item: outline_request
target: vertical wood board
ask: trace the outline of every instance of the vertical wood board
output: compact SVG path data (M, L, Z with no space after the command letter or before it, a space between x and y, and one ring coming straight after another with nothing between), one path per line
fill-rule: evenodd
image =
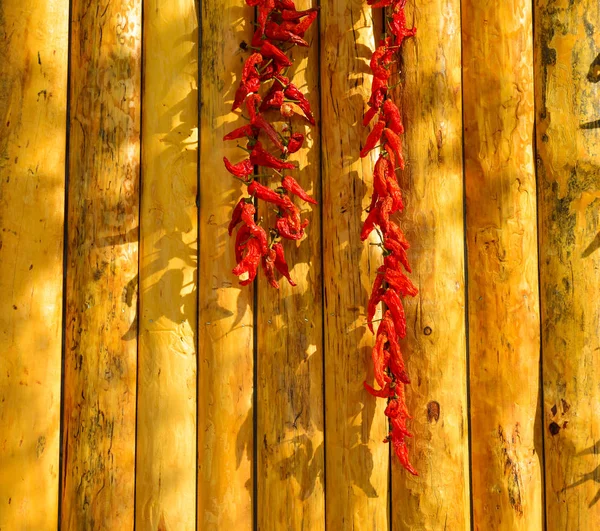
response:
M533 94L532 5L524 0L512 0L502 3L465 0L462 5L464 148L466 177L470 374L472 494L474 529L536 530L543 526L542 449L540 422L540 349L535 175L533 153Z
M239 0L206 0L201 3L200 126L200 236L199 289L198 468L198 529L204 531L225 529L252 530L254 489L253 483L254 435L253 387L254 371L253 287L239 287L237 278L230 272L235 265L233 242L226 231L231 213L242 192L242 186L225 169L222 158L226 156L235 162L244 158L233 142L224 143L222 137L232 129L241 125L239 115L230 111L241 73L244 58L238 46L242 41L251 42L253 10Z
M599 390L600 310L598 295L600 258L598 252L600 239L598 207L600 196L600 44L597 28L600 24L600 8L597 2L588 0L573 3L538 0L536 4L536 52L535 56L538 174L544 397L544 415L546 490L546 514L549 530L569 528L596 529L600 520L600 492L598 482L600 439Z
M136 528L192 530L196 528L196 447L197 243L198 239L196 199L197 195L198 69L198 22L195 2L191 0L149 0L144 9L144 65L140 251L140 302L138 376L136 486Z
M56 529L58 518L59 452L61 370L63 256L68 38L68 0L50 0L42 4L29 0L22 2L5 2L0 5L0 529L33 529L41 531Z
M141 63L141 3L122 0L107 2L73 0L72 7L68 216L68 233L63 438L62 528L72 530L91 528L124 530L133 528L136 406L137 304Z
M371 348L375 339L366 326L366 307L376 269L381 263L380 253L360 239L361 223L370 200L374 155L360 160L359 153L368 132L362 125L363 112L370 94L371 78L368 64L375 42L371 8L361 0L329 0L321 4L320 22L321 40L321 96L323 212L323 248L325 367L326 520L327 528L339 530L356 529L385 530L389 528L388 478L389 472L389 446L382 442L387 433L387 422L383 413L386 404L370 396L363 387L363 381L372 379Z
M257 529L274 531L284 528L318 531L325 529L323 402L323 343L320 208L294 198L302 213L302 217L310 220L306 237L299 243L283 240L286 255L296 287L291 287L283 276L279 281L280 291L273 290L260 272L258 284L257 329L257 387L258 515ZM306 35L310 48L296 47L289 55L295 63L286 76L307 95L317 121L319 117L319 47L317 19ZM311 126L300 114L289 121L293 130L307 135L304 147L289 158L300 163L299 171L288 172L320 203L320 144L319 125ZM273 227L275 216L266 203L259 201L259 212ZM307 9L318 3L311 0L296 1L297 10ZM269 114L269 119L282 121L277 110Z
M409 334L402 345L412 383L406 388L408 408L414 419L408 424L414 436L411 446L411 461L419 473L418 478L408 474L393 456L392 503L392 529L397 530L438 529L443 525L449 529L467 529L470 525L468 427L466 363L462 135L460 1L437 0L406 5L408 25L418 27L416 36L405 41L402 49L404 81L394 99L402 108L404 117L406 170L400 175L400 184L404 192L406 209L398 219L412 247L408 251L413 270L410 277L419 289L419 298L405 300Z

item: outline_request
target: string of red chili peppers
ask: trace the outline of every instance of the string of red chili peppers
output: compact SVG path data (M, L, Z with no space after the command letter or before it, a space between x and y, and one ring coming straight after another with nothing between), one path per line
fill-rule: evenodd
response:
M244 286L254 281L260 263L270 284L276 288L280 288L274 274L276 269L294 287L285 258L281 239L300 240L309 221L300 219L300 211L288 194L295 195L308 203L317 204L290 175L283 175L280 171L295 169L297 165L287 160L288 156L302 148L305 136L286 125L281 133L264 117L268 111L276 109L284 119L291 118L298 108L310 124L315 125L309 102L296 86L284 74L292 63L285 50L288 45L309 46L303 35L316 18L318 8L297 11L293 0L246 0L247 6L256 6L258 10L257 27L249 48L253 52L244 63L240 84L236 92L232 110L238 109L245 104L249 117L249 123L225 135L224 140L247 139L246 147L242 147L250 156L235 165L224 157L225 166L229 172L246 184L249 197L243 197L234 208L228 230L230 236L237 225L241 223L236 236L235 247L236 267L232 270ZM277 212L276 227L269 229L269 235L256 219L255 197L273 205ZM274 189L259 182L259 177L274 177L274 174L254 173L255 166L271 169L281 178L279 187ZM266 149L259 138L262 132L280 154L275 155ZM258 92L266 83L273 83L263 98Z
M366 0L374 8L391 8L386 18L387 34L380 42L371 59L370 66L374 76L371 95L363 122L366 127L376 116L378 120L370 133L360 154L363 158L377 146L381 149L374 168L374 188L371 202L361 235L362 242L376 229L379 234L385 262L377 271L367 309L367 321L369 329L373 332L373 318L380 302L387 306L376 334L376 341L372 353L375 380L381 389L375 389L365 382L364 387L374 396L388 399L385 415L389 418L389 432L384 442L390 442L401 463L411 474L418 475L409 461L406 437L412 437L406 426L406 421L410 418L405 399L405 385L410 383L398 341L406 336L406 321L402 298L406 296L417 296L418 290L401 269L411 272L407 256L408 243L401 229L389 216L404 209L401 191L396 178L396 170L405 168L400 136L404 129L399 109L389 97L388 88L394 54L398 51L404 39L415 34L416 28L407 28L404 10L406 0Z

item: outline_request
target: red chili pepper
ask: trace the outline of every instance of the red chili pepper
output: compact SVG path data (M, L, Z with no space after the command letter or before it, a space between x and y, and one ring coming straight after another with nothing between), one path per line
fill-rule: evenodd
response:
M373 176L373 183L374 189L379 198L388 194L387 182L387 167L390 165L388 160L384 157L380 156L376 162L374 169Z
M242 221L241 216L244 205L246 202L246 198L241 198L234 208L232 212L232 217L228 227L228 232L231 237L234 228Z
M258 77L257 78L253 78L247 81L242 81L235 94L234 101L232 105L232 111L238 109L242 104L247 95L255 92L259 89L260 85L260 81Z
M360 153L360 157L363 158L378 144L381 138L382 133L385 127L385 121L380 120L375 126L372 130L368 136L364 146Z
M417 472L414 468L409 461L408 454L408 449L403 439L401 440L397 437L392 437L392 446L396 455L399 459L402 465L407 471L415 476L419 476Z
M280 108L284 102L284 98L285 98L283 90L277 90L273 91L270 91L265 97L260 108L260 111L263 112L271 108Z
M251 125L264 131L271 140L275 146L283 152L285 152L286 148L282 143L278 134L270 123L266 121L262 114L257 109L263 101L259 94L253 94L246 99L246 104L250 117Z
M294 84L288 83L284 91L285 95L289 98L295 100L297 105L303 112L308 121L313 125L315 125L315 120L311 108L310 104L306 98Z
M398 242L407 250L411 247L407 240L402 230L391 220L388 227L388 232L386 236L395 240Z
M380 206L379 213L379 224L384 234L388 232L389 221L390 223L389 217L392 213L393 201L392 197L387 196L382 199Z
M415 296L418 294L418 290L410 280L403 273L399 271L387 270L385 274L385 281L398 292L404 296Z
M316 200L309 196L305 190L301 187L293 177L289 176L285 176L282 180L282 187L291 193L299 197L305 201L312 204L318 204Z
M386 99L383 105L383 109L384 119L386 120L387 126L390 129L395 133L399 135L404 133L404 129L399 109L391 99Z
M288 265L285 258L283 246L279 243L275 243L272 248L275 252L275 266L278 271L286 278L291 286L297 286L290 276Z
M370 67L375 77L380 78L387 81L390 77L391 73L388 67L391 61L391 53L385 44L378 47L372 55L370 63Z
M288 141L287 146L288 153L291 154L297 152L302 146L305 138L303 134L297 132L293 133Z
M361 241L365 241L369 236L372 231L375 227L375 224L378 223L380 211L380 206L379 201L376 205L371 208L367 217L364 222L360 237Z
M236 237L235 246L235 253L236 263L239 263L241 260L248 240L252 237L248 226L244 224L240 228L237 233Z
M223 137L223 140L232 140L241 138L245 137L252 138L256 138L259 132L258 128L257 128L249 124L235 129Z
M292 62L285 54L282 50L268 41L264 41L264 42L260 48L260 52L262 56L274 59L277 62L284 66L291 66Z
M248 227L252 235L259 241L261 249L261 254L264 255L268 252L268 242L267 235L264 229L256 224L254 218L256 210L252 203L245 203L242 208L241 219Z
M397 293L392 289L388 289L382 298L383 301L387 306L391 313L395 328L399 337L402 338L406 337L406 319L404 309L401 301Z
M405 437L412 437L412 434L407 430L406 423L407 418L403 411L407 408L402 405L398 399L391 399L387 406L384 413L390 420L390 424L392 425L392 430L401 434Z
M275 191L268 187L263 185L256 180L254 180L248 187L248 193L258 198L273 204L280 206L286 206L290 203L285 199L290 199L279 194Z
M286 30L300 37L303 37L305 33L313 23L317 16L317 11L310 11L307 15L302 21L294 23L293 21L284 21L280 26L282 30Z
M258 78L258 73L255 67L263 61L263 56L259 53L252 53L246 60L243 66L242 70L241 81L246 82L250 79L254 79Z
M394 396L394 392L393 387L392 389L388 383L380 390L375 389L371 386L365 382L362 383L364 387L373 397L388 398Z
M374 377L379 386L383 387L385 383L391 381L391 379L385 372L386 365L385 362L384 346L387 341L387 336L384 334L377 334L376 342L372 350L372 357L374 368Z
M382 106L386 96L387 92L387 87L383 88L379 88L378 90L373 91L371 96L368 102L368 104L371 108L380 109Z
M407 254L405 248L398 242L390 238L386 238L384 242L384 247L388 250L392 252L394 257L403 265L407 272L412 272L411 268L409 264Z
M232 271L234 275L242 277L240 276L247 274L248 278L244 280L241 280L240 285L244 286L251 283L255 279L259 263L262 255L261 251L260 244L256 238L250 238L246 245L246 251L245 255L242 259Z
M393 201L392 209L392 213L402 211L404 207L403 199L401 190L394 175L392 170L392 174L390 177L389 173L386 180L387 190L389 195Z
M390 31L395 37L395 46L400 46L405 38L414 36L416 33L416 28L407 28L405 12L401 9L392 15L392 20L388 22Z
M268 281L270 285L276 289L279 289L279 285L275 279L274 275L275 273L275 252L272 248L267 254L262 257L262 264L263 270Z
M276 227L280 235L286 239L297 240L301 239L304 235L304 230L302 224L299 230L294 227L289 217L279 217L276 221Z
M394 154L397 165L403 170L405 165L402 150L402 142L399 136L390 129L388 128L383 129L383 134L386 140L386 144L390 145Z
M262 0L258 7L258 15L257 19L258 27L264 34L264 30L267 19L271 13L275 8L275 0Z
M271 21L267 22L264 33L266 37L273 40L277 40L285 42L291 42L299 46L308 47L308 42L303 39L299 36L293 32L280 27L277 23Z
M223 157L224 163L226 168L229 172L235 176L240 177L246 178L254 172L254 168L253 164L250 159L245 159L237 164L233 164L225 157Z
M382 287L384 278L383 277L383 272L382 267L378 268L372 288L371 294L367 306L367 323L369 330L374 333L372 320L376 312L377 306L380 302L382 298L385 293L385 288Z
M261 142L257 141L252 150L250 156L250 160L253 165L262 166L277 169L294 169L296 166L292 163L283 161L277 158L263 148Z
M372 120L379 112L379 108L372 108L370 107L365 114L363 121L363 126L367 126Z

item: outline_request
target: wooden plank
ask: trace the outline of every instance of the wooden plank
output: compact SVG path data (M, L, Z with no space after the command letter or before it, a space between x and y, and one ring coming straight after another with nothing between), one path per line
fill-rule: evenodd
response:
M233 142L223 143L222 136L243 122L239 115L230 111L234 93L239 83L244 56L238 52L241 41L250 42L253 31L254 10L239 0L206 0L201 3L200 138L200 202L199 327L198 454L198 530L236 529L242 531L251 529L253 524L253 493L252 462L254 451L253 374L254 370L253 291L251 286L241 287L231 271L235 264L232 241L226 232L233 207L241 195L243 186L224 170L222 157L226 156L236 161L243 158Z
M71 91L69 165L65 370L64 381L62 529L129 529L133 528L137 334L136 303L139 195L141 4L122 0L108 2L72 0Z
M62 334L62 292L68 38L68 0L50 0L44 3L26 0L22 2L4 2L0 4L0 294L0 490L0 529L56 530L58 517L61 350Z
M585 124L599 120L599 69L590 68L600 51L600 37L595 29L600 23L600 7L596 1L588 0L573 3L538 0L536 4L536 93L537 139L540 236L540 276L541 280L544 399L544 418L546 490L546 513L548 529L596 529L600 520L597 455L600 447L600 414L597 407L600 396L598 386L599 368L600 307L598 303L599 267L598 199L600 195L600 134L597 123L580 128Z
M196 354L197 307L196 272L198 236L196 198L197 194L198 68L198 22L194 0L149 0L144 10L144 65L140 242L140 307L138 373L136 488L136 528L193 530L196 526Z
M359 152L368 132L362 125L363 110L370 95L371 78L368 62L375 43L371 8L361 0L330 0L322 4L320 16L321 46L321 64L323 227L322 240L325 318L326 488L326 528L339 530L354 529L384 530L389 528L388 499L389 447L381 442L387 434L387 423L383 413L385 403L374 399L363 389L363 380L372 380L371 348L375 339L366 326L366 306L375 272L381 259L374 247L360 241L360 232L372 189L373 157L359 159Z
M298 245L287 240L283 243L296 287L292 287L282 277L279 291L275 291L262 276L258 284L257 332L257 394L258 486L258 529L278 531L284 526L290 529L323 530L325 526L323 416L323 342L321 252L319 207L314 207L297 200L304 218L310 219L306 238ZM305 36L311 48L296 48L291 54L294 64L288 75L307 96L318 120L319 99L318 82L319 69L318 26L316 21ZM290 172L306 190L311 190L316 200L320 202L320 140L318 128L299 118L293 118L290 127L308 136L305 147L289 158L300 162L300 171ZM258 213L270 221L269 226L274 226L275 214L261 201ZM297 10L308 9L317 3L310 0L296 1ZM275 112L270 115L276 121L282 118Z
M532 5L529 1L485 2L466 0L462 5L464 109L464 146L466 175L469 326L473 517L475 529L541 529L543 521L540 410L540 356L536 200L533 148L533 97Z
M461 75L460 0L407 3L406 12L409 25L418 27L416 36L403 44L404 81L397 101L402 103L406 132L404 136L407 166L400 183L405 195L406 210L399 218L411 244L409 255L413 270L410 276L419 289L419 298L405 300L407 319L410 324L403 346L412 383L407 389L407 403L413 418L409 425L416 441L411 446L411 461L419 473L419 478L408 474L393 457L392 498L392 528L396 530L435 529L443 525L449 529L468 529L470 524L465 307Z

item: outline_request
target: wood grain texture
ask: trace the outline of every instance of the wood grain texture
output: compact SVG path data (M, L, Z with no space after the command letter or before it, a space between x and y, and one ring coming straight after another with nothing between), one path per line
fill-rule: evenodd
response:
M371 348L375 339L366 326L366 305L375 273L380 261L380 253L371 246L360 241L361 221L370 202L374 156L360 159L359 152L368 133L362 125L363 110L370 94L371 77L368 62L375 43L371 8L361 0L327 0L321 3L320 23L321 39L321 64L323 223L323 264L325 317L326 485L326 528L339 530L354 529L385 530L389 528L388 499L389 446L382 443L387 431L387 424L383 412L386 401L377 401L363 389L363 380L372 381Z
M148 0L144 13L144 64L140 249L140 304L138 374L136 486L136 529L162 529L193 530L196 526L196 381L197 279L196 272L198 232L196 198L197 194L198 68L198 22L194 0Z
M68 0L52 0L42 3L29 0L22 2L0 2L0 529L47 530L56 529L58 514L62 309L62 292L68 40Z
M325 530L323 416L323 351L322 288L319 208L295 199L303 218L310 219L306 238L299 243L284 240L283 244L296 287L291 287L283 277L279 282L281 290L275 291L261 275L258 283L257 330L257 385L258 515L258 529L277 531L281 529L308 530ZM290 172L306 190L311 191L316 200L320 201L320 139L318 127L297 116L290 121L292 129L307 135L305 147L289 158L300 162L300 170ZM295 48L291 55L295 64L287 75L306 94L318 120L319 99L318 80L319 72L318 23L314 22L306 36L311 48ZM264 202L259 202L259 212L274 225L275 216ZM317 3L310 0L296 1L297 9L308 9ZM282 120L277 111L270 114L273 120Z
M72 0L71 95L69 154L68 228L63 439L62 529L129 529L133 528L136 406L137 303L139 185L141 41L141 4L130 0L92 1Z
M598 69L590 68L600 51L600 7L596 1L565 2L538 0L536 4L536 97L540 247L544 397L544 417L546 489L546 515L549 530L568 529L596 529L600 520L600 487L598 483L600 442L600 423L598 379L600 375L600 306L597 299L600 274L598 199L600 195L600 125L581 126L600 119L600 91Z
M253 375L254 370L253 299L253 286L240 287L237 278L230 272L235 265L233 242L226 231L233 207L242 194L242 185L225 170L222 158L226 156L236 162L244 157L234 142L223 143L223 135L243 122L237 114L230 111L244 60L239 48L241 41L250 42L253 31L253 9L247 7L243 0L206 0L201 3L200 138L200 200L199 327L198 454L198 530L235 529L241 531L253 529L253 494L252 461L254 452Z
M463 77L464 87L464 146L466 177L471 423L472 445L472 497L475 529L532 530L541 529L543 522L540 410L540 350L535 176L533 153L533 72L532 7L529 1L485 2L466 0L462 5Z
M470 525L466 342L465 313L461 71L460 6L459 0L436 0L407 4L406 12L409 25L418 27L416 37L405 41L402 49L404 81L395 100L402 105L406 132L404 137L407 166L400 181L405 196L406 210L398 218L411 244L409 255L413 269L410 277L419 289L419 298L405 300L408 324L408 335L402 346L412 382L407 388L408 407L413 417L409 427L414 434L414 443L410 442L412 463L419 472L419 477L410 476L393 457L392 500L392 530L405 530L467 529Z

